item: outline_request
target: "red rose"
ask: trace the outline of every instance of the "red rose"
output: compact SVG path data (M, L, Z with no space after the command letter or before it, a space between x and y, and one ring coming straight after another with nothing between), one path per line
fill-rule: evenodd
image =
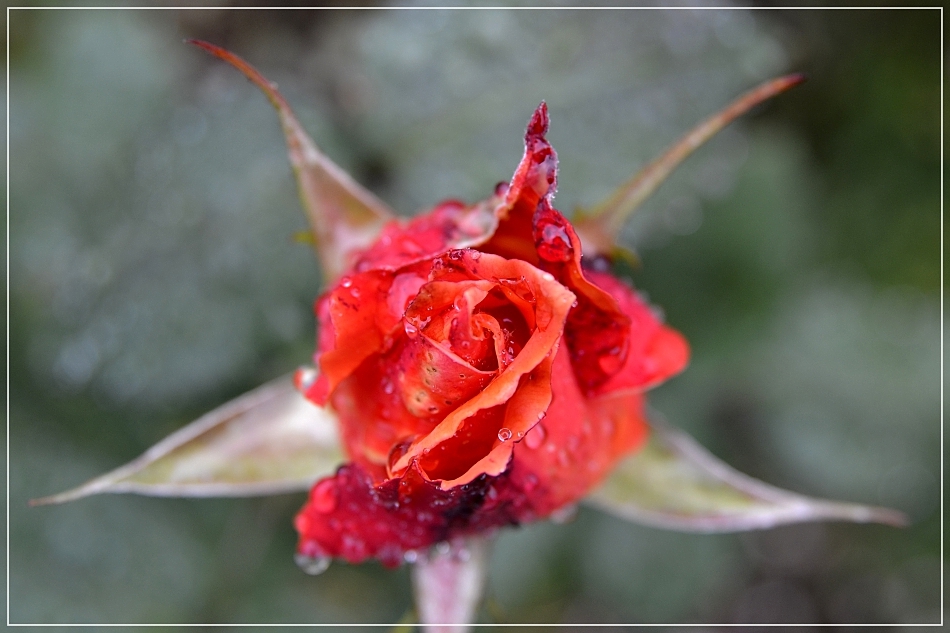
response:
M579 499L606 476L617 461L642 445L647 433L642 392L684 368L689 350L682 336L667 327L632 289L606 271L601 259L582 266L581 244L571 224L549 203L555 188L556 154L545 138L548 126L546 106L542 103L527 126L525 154L510 185L499 185L491 198L470 207L452 200L406 223L392 222L316 305L321 330L318 351L319 379L300 388L318 405L330 404L339 416L345 448L351 462L316 484L296 520L300 555L317 558L340 557L355 563L374 556L389 566L413 557L416 550L457 535L544 518Z

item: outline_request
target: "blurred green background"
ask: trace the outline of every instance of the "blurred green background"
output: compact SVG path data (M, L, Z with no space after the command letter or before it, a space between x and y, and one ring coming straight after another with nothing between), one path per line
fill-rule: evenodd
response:
M938 11L443 11L12 11L10 15L10 499L10 620L17 623L392 622L402 618L410 603L408 571L339 564L315 578L294 567L292 518L304 495L238 500L179 500L105 495L58 507L27 508L26 500L66 489L127 461L211 407L308 361L314 343L311 303L321 288L312 253L291 238L304 225L276 119L265 99L233 69L180 42L187 36L207 39L241 54L277 83L325 152L406 215L452 196L477 201L510 176L521 155L524 124L541 99L548 101L561 167L556 205L565 212L594 203L696 122L764 78L790 71L808 72L810 81L732 126L696 154L631 221L623 238L643 259L631 276L693 344L692 367L651 394L653 407L732 465L773 484L810 494L895 507L912 516L912 528L815 523L741 535L694 536L634 526L584 508L568 525L543 524L504 532L496 546L483 622L934 622L939 620L940 287L940 16Z

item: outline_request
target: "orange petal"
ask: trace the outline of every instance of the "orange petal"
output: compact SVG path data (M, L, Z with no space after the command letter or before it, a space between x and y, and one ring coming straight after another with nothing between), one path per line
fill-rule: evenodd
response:
M517 390L522 377L534 370L555 347L560 338L566 316L574 300L574 294L536 268L520 260L509 260L489 254L477 254L476 258L471 251L463 251L464 257L455 264L466 269L473 277L500 280L508 279L514 281L524 279L532 288L538 305L544 305L551 311L547 328L534 330L521 351L505 369L480 393L450 414L429 434L413 443L410 449L392 467L393 472L398 473L404 471L412 460L420 457L457 434L465 421L480 412L503 405L513 397Z

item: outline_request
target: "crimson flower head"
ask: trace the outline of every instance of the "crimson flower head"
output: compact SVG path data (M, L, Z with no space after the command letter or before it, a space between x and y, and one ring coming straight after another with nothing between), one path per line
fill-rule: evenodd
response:
M743 112L803 80L796 74L764 82L697 126L603 202L570 222L551 205L557 181L557 155L546 139L550 119L543 102L527 124L524 155L510 182L498 185L486 200L471 205L452 199L413 219L401 220L318 150L276 88L242 59L212 44L192 42L232 64L262 89L278 112L316 249L330 288L316 301L319 335L314 368L278 379L221 406L156 444L138 459L66 492L34 501L38 504L63 502L106 491L175 496L255 495L310 490L307 502L296 517L298 563L311 574L323 571L334 557L355 563L375 558L388 566L414 561L414 584L420 620L426 623L471 622L485 576L485 544L498 528L543 519L568 509L583 497L616 516L663 528L704 532L750 530L798 521L839 520L905 525L906 517L892 510L811 498L778 489L729 468L683 433L663 423L646 424L644 392L682 370L690 358L688 344L626 283L611 274L609 255L625 219L689 153Z
M550 120L543 102L531 117L525 136L525 153L509 184L499 184L489 199L470 206L452 199L407 222L392 220L316 304L320 335L316 358L320 375L301 374L298 383L308 399L337 413L348 463L316 484L296 520L300 556L318 559L335 556L356 563L374 557L391 566L415 557L416 551L453 537L541 519L578 501L606 476L618 460L641 447L649 431L644 418L644 391L682 370L689 359L688 345L628 284L610 274L604 258L584 259L580 239L569 221L551 205L556 184L557 154L545 138Z

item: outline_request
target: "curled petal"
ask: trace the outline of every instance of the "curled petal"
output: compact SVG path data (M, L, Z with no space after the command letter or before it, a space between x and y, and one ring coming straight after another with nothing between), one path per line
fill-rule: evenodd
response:
M589 271L588 274L592 281L613 297L630 323L625 355L621 358L619 354L602 356L600 362L602 367L607 359L617 358L613 374L597 388L596 393L604 394L627 390L646 390L681 372L688 365L690 349L686 339L678 332L663 324L652 309L633 289L609 274Z
M422 458L421 464L426 464L426 455L440 444L467 430L478 433L481 441L489 442L498 456L510 452L497 437L507 420L503 414L491 410L505 405L515 394L522 382L523 377L528 376L556 349L567 314L575 298L571 292L555 281L553 277L522 261L505 259L487 254L479 254L469 251L460 251L457 259L448 258L445 270L450 274L453 267L464 271L473 278L494 280L499 285L504 279L526 284L533 296L535 305L544 307L536 317L540 320L530 337L508 366L477 395L446 416L431 432L414 442L409 450L392 465L392 472L402 473L415 458ZM482 474L473 464L467 464L463 474L443 482L444 489L463 484ZM466 421L477 414L498 420L499 427L486 423L466 425ZM498 461L492 460L493 469L498 467Z

